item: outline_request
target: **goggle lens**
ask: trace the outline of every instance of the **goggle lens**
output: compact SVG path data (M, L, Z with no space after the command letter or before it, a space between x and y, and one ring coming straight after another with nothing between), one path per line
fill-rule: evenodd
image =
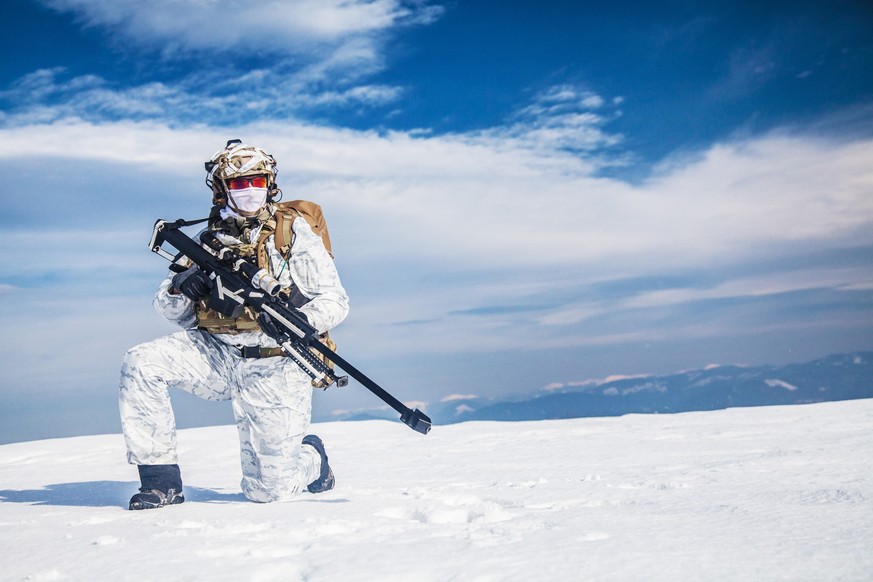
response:
M248 188L249 186L257 188L267 188L267 178L264 176L255 176L253 177L247 177L235 178L228 180L227 184L230 189L237 190Z

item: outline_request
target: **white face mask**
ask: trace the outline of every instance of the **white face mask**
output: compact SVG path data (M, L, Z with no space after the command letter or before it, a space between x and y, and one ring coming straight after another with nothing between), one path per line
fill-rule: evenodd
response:
M235 190L228 190L229 199L228 206L233 210L243 216L256 216L266 204L267 196L267 188L258 188L250 187L245 189Z

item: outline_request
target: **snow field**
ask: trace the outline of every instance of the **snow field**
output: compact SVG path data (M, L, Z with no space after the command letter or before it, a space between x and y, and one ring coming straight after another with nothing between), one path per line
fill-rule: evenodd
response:
M287 503L260 505L245 501L240 492L235 428L226 426L183 430L178 433L187 503L155 511L128 512L125 503L138 486L135 469L126 464L120 434L0 445L0 543L5 548L1 580L507 580L564 579L609 580L871 580L873 574L873 399L802 406L735 409L713 412L511 423L477 422L435 428L425 437L400 424L383 421L315 424L312 431L324 438L337 478L336 490Z

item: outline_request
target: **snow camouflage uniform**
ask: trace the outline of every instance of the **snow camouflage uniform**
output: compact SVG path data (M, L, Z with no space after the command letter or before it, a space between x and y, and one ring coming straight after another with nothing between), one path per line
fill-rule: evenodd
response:
M242 472L241 488L246 498L258 502L284 501L295 497L320 477L321 457L314 447L301 445L310 423L312 386L310 377L286 357L243 358L241 346L278 347L274 340L259 330L230 333L211 333L198 328L198 314L193 301L183 295L171 294L172 274L160 284L153 305L166 319L179 325L186 330L133 347L125 354L122 365L120 393L120 409L128 461L137 465L168 465L177 463L175 421L168 393L168 388L177 388L208 400L231 400L239 436ZM333 262L321 239L302 216L293 221L294 238L287 263L276 248L272 234L266 242L269 269L285 290L296 289L294 304L320 333L337 326L348 314L348 299ZM225 243L255 243L263 223L255 221L255 228L238 230L244 220L221 213L227 219L218 224L218 231L248 239L224 238ZM267 217L276 210L270 203L267 207Z

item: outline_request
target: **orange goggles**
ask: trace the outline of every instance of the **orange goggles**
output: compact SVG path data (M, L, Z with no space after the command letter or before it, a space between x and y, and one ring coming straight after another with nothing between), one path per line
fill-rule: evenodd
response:
M238 190L244 189L249 187L260 188L267 188L267 177L263 176L253 176L251 177L246 177L234 178L227 181L227 185L229 189Z

